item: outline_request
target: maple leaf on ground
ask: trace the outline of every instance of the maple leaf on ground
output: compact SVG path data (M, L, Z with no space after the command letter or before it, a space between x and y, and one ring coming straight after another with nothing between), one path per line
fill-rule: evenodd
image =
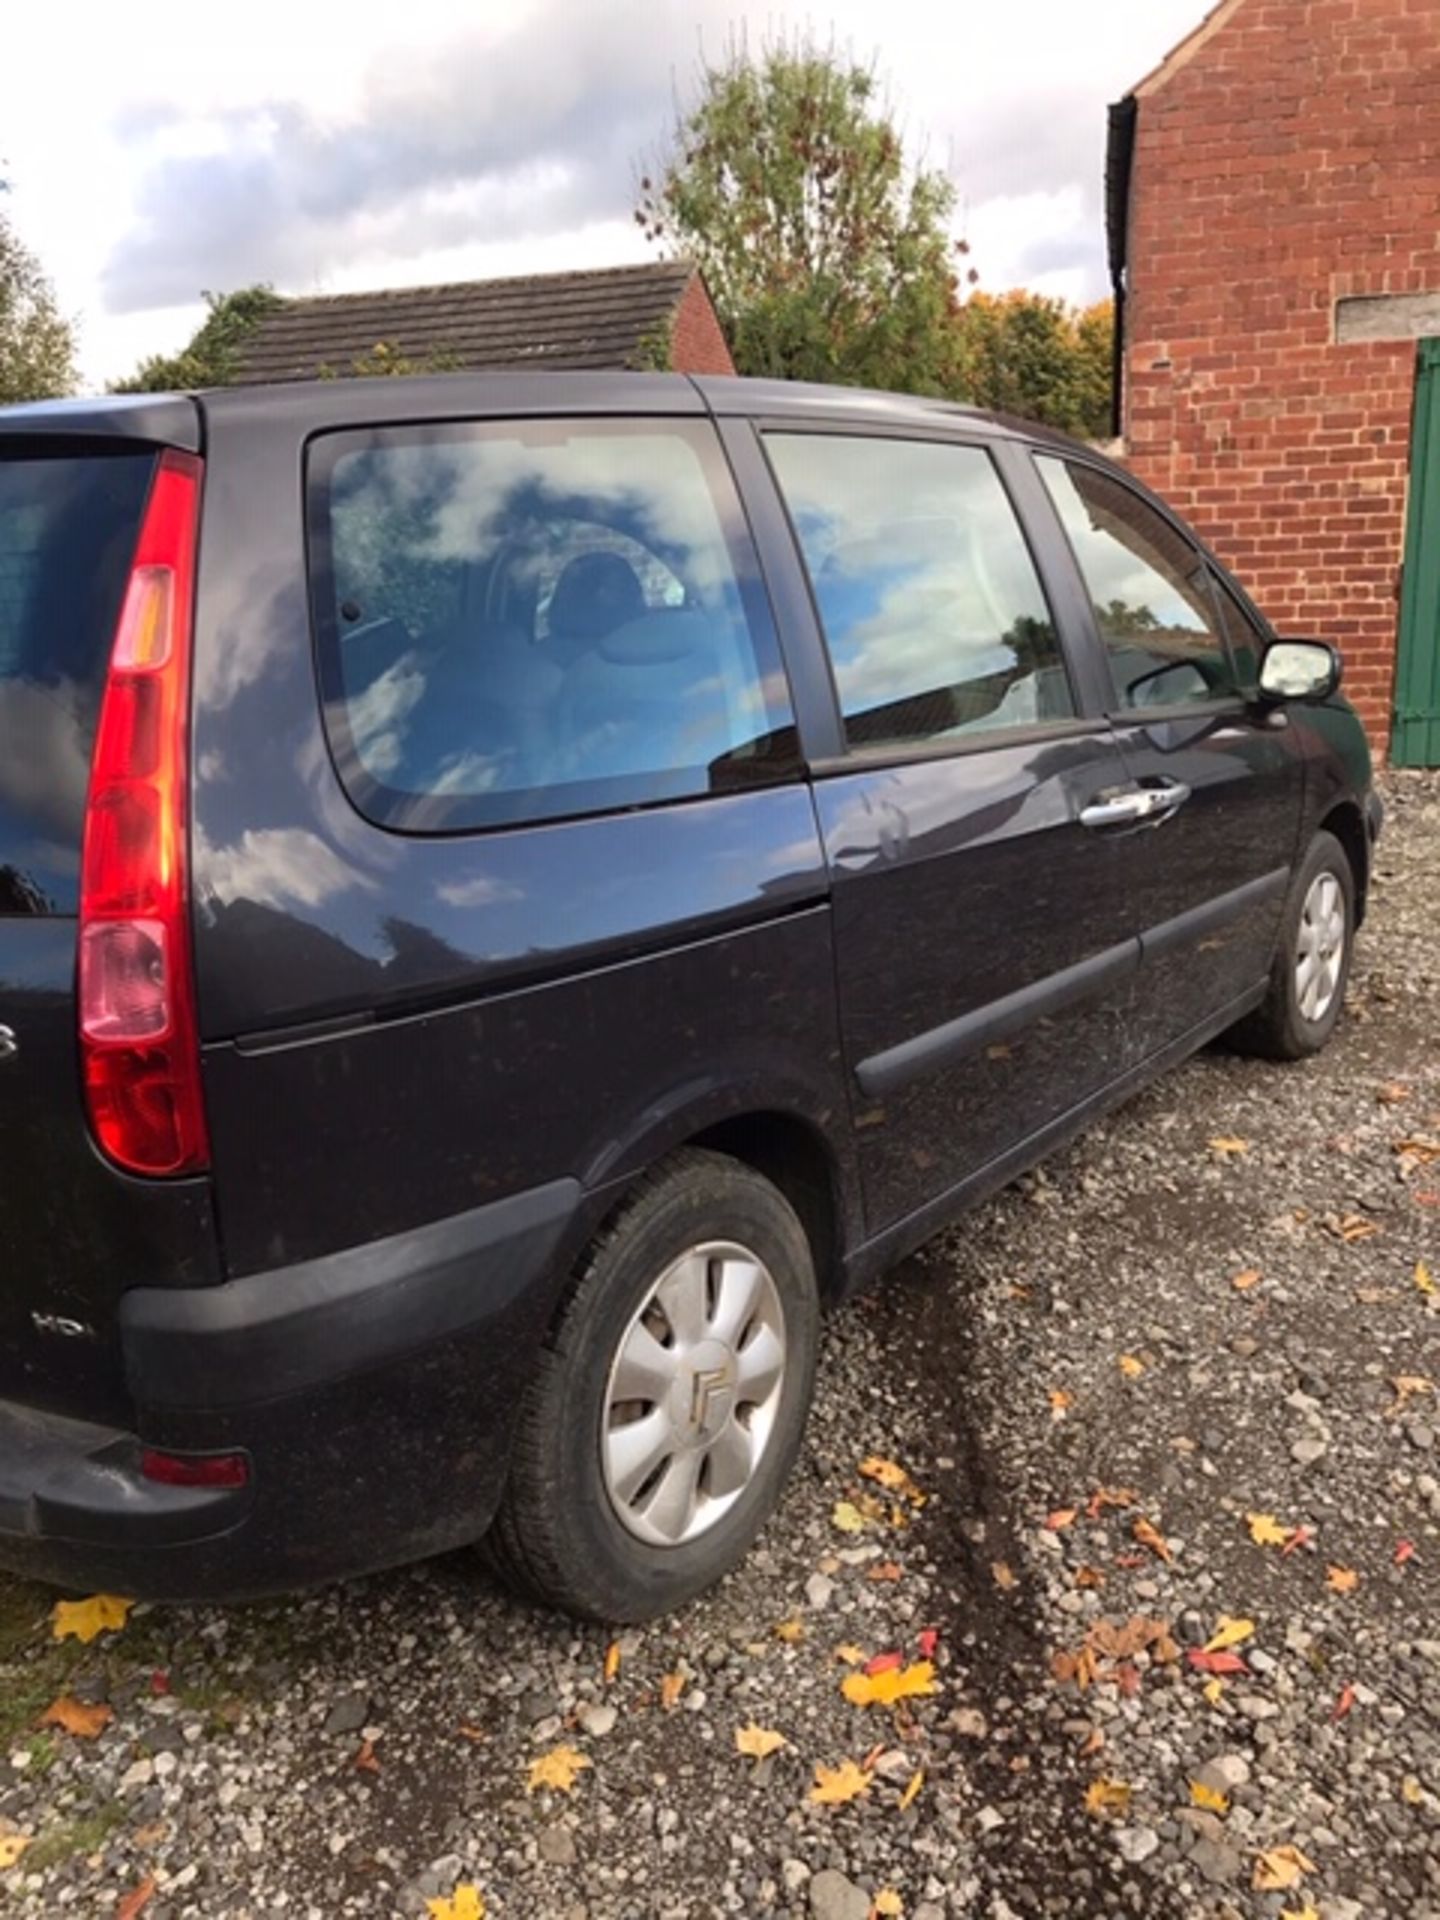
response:
M933 1660L940 1636L938 1628L929 1627L920 1630L916 1637L918 1650L924 1660Z
M1249 1268L1235 1274L1231 1280L1231 1285L1234 1290L1241 1292L1248 1291L1258 1284L1262 1277L1261 1270L1254 1268Z
M1189 1648L1186 1652L1187 1663L1196 1670L1212 1674L1248 1673L1249 1669L1244 1659L1233 1651L1225 1650L1212 1651L1200 1648Z
M1174 1556L1170 1547L1158 1530L1144 1515L1135 1517L1132 1528L1132 1534L1137 1543L1147 1548L1168 1564L1173 1562Z
M1096 1670L1096 1657L1093 1649L1087 1644L1075 1654L1062 1649L1052 1656L1050 1667L1053 1678L1062 1683L1073 1681L1081 1692L1085 1691L1095 1678Z
M1352 1244L1374 1237L1380 1230L1377 1223L1363 1215L1353 1212L1348 1212L1342 1215L1328 1215L1324 1217L1323 1226L1332 1236L1346 1244Z
M1096 1489L1092 1494L1086 1508L1087 1517L1093 1521L1098 1520L1104 1510L1110 1508L1123 1509L1134 1505L1139 1496L1133 1488L1103 1486Z
M1092 1815L1122 1814L1128 1810L1133 1792L1131 1785L1102 1776L1092 1781L1087 1788L1084 1799L1085 1810Z
M1378 1103L1391 1106L1400 1104L1410 1097L1411 1089L1406 1083L1396 1081L1381 1084L1376 1091L1376 1099Z
M1222 1678L1212 1677L1204 1684L1203 1693L1208 1703L1213 1707L1218 1705L1224 1693L1225 1684Z
M1413 1542L1407 1538L1403 1538L1397 1542L1393 1558L1395 1565L1402 1566L1413 1558L1416 1550Z
M1142 1376L1146 1370L1144 1362L1136 1356L1127 1353L1120 1356L1118 1362L1119 1369L1125 1377L1133 1379Z
M426 1908L431 1920L484 1920L486 1910L484 1902L478 1890L473 1884L463 1883L456 1886L451 1896L426 1900Z
M809 1794L809 1800L816 1805L842 1805L868 1793L871 1785L871 1774L850 1760L845 1760L836 1769L817 1764L814 1770L815 1783Z
M80 1601L56 1601L52 1614L52 1634L55 1639L74 1637L88 1644L104 1632L122 1630L126 1624L128 1614L135 1604L133 1600L113 1595L99 1594Z
M1263 1546L1284 1546L1290 1535L1290 1530L1281 1525L1273 1514L1251 1511L1246 1514L1246 1521L1253 1543Z
M937 1692L932 1663L923 1660L906 1667L892 1668L873 1674L867 1672L847 1674L842 1681L842 1692L847 1700L858 1706L880 1705L889 1706L904 1698L929 1696Z
M867 1522L865 1516L853 1502L842 1500L836 1504L832 1511L831 1520L835 1528L846 1533L859 1533L865 1529Z
M1230 1800L1227 1794L1200 1781L1192 1779L1188 1782L1192 1803L1201 1808L1221 1816L1226 1815L1230 1808Z
M1388 1416L1393 1417L1403 1411L1408 1401L1414 1397L1432 1394L1435 1390L1432 1381L1424 1376L1402 1374L1393 1378L1391 1383L1396 1393L1396 1400L1386 1411Z
M7 1870L15 1866L26 1849L31 1843L31 1835L18 1834L0 1835L0 1870Z
M38 1724L42 1727L57 1727L79 1738L95 1739L114 1717L113 1708L104 1704L85 1704L70 1696L62 1696L53 1702L41 1717Z
M1057 1532L1064 1531L1073 1524L1078 1514L1078 1508L1062 1508L1053 1510L1048 1515L1044 1524L1048 1531Z
M911 1805L920 1792L925 1780L925 1770L918 1767L912 1775L898 1802L898 1809L903 1812Z
M776 1624L773 1630L776 1637L784 1642L792 1644L802 1641L807 1633L803 1619L791 1618Z
M667 1712L673 1710L677 1705L686 1685L686 1676L679 1672L671 1672L663 1677L660 1686L660 1699L662 1707Z
M1341 1565L1332 1564L1327 1567L1326 1582L1328 1588L1337 1593L1346 1594L1355 1590L1360 1579L1357 1570Z
M1307 1897L1302 1908L1298 1909L1282 1909L1278 1920L1322 1920L1319 1911Z
M153 1898L158 1889L158 1883L153 1875L147 1875L131 1892L122 1898L115 1909L114 1920L136 1920Z
M858 1470L862 1477L872 1480L887 1491L909 1500L914 1504L923 1504L925 1496L906 1470L896 1463L880 1456L871 1455L861 1462Z
M1097 1589L1105 1585L1105 1575L1103 1571L1090 1565L1080 1565L1073 1575L1075 1587L1085 1589Z
M1246 1139L1234 1136L1218 1136L1210 1139L1208 1145L1211 1152L1223 1162L1248 1154L1251 1143Z
M1296 1885L1304 1874L1315 1871L1314 1864L1297 1846L1288 1843L1264 1851L1257 1857L1252 1877L1252 1887L1258 1891L1282 1891Z
M526 1790L532 1793L542 1788L548 1788L566 1793L572 1792L579 1773L592 1767L593 1763L587 1756L568 1745L561 1744L530 1764Z
M362 1743L354 1762L357 1769L372 1774L380 1774L381 1768L375 1749L375 1743L367 1738Z
M882 1888L875 1894L867 1920L899 1920L903 1913L903 1902L898 1892L890 1888Z
M889 1583L898 1582L902 1577L902 1567L893 1561L883 1561L872 1564L867 1571L865 1578L872 1583Z
M862 1648L852 1643L843 1643L834 1648L834 1658L848 1666L864 1665L867 1657Z
M1053 1420L1063 1419L1065 1414L1074 1404L1073 1397L1068 1391L1061 1389L1051 1389L1047 1394Z
M1222 1615L1218 1618L1215 1631L1205 1647L1205 1651L1214 1653L1239 1645L1252 1636L1255 1629L1254 1620Z
M1416 1288L1427 1297L1436 1296L1437 1284L1423 1260L1416 1260L1413 1277Z
M785 1737L777 1731L761 1727L752 1721L744 1727L736 1730L734 1736L736 1751L744 1756L760 1761L787 1745Z

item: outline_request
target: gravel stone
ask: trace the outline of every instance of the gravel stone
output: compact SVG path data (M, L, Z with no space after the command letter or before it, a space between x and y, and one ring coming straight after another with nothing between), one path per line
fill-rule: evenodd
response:
M361 1731L370 1716L370 1699L364 1692L352 1692L337 1700L331 1708L324 1723L324 1732L328 1735L352 1734Z
M809 1882L810 1911L815 1920L869 1920L871 1902L869 1894L839 1871L827 1868L816 1874Z

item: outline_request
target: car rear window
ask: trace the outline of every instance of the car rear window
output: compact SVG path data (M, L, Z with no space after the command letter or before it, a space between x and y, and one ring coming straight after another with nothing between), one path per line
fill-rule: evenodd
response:
M113 635L153 466L149 450L36 452L0 442L0 914L74 912L92 738Z
M340 774L359 810L386 827L423 832L464 830L687 799L794 773L794 727L772 626L728 471L711 428L678 420L515 421L326 435L315 444L310 471L312 589L328 730Z

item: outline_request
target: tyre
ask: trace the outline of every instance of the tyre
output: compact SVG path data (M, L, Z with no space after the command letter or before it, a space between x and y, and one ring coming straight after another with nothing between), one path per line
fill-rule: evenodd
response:
M820 1312L811 1251L797 1216L777 1189L752 1169L717 1153L686 1148L650 1172L584 1254L523 1401L507 1488L488 1541L489 1557L505 1579L532 1597L581 1617L618 1622L641 1621L670 1611L709 1586L743 1556L775 1505L798 1450L813 1389Z
M1257 1009L1234 1028L1229 1037L1240 1050L1271 1058L1295 1060L1317 1052L1328 1040L1340 1016L1349 973L1355 921L1355 879L1347 855L1338 840L1323 830L1315 836L1289 890L1266 998Z

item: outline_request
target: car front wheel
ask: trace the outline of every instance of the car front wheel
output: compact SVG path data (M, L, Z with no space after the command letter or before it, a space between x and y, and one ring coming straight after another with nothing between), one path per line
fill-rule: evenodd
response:
M587 1251L546 1343L522 1410L507 1490L489 1540L490 1556L505 1577L533 1597L584 1617L633 1622L669 1611L713 1583L742 1557L775 1504L800 1444L813 1386L819 1325L817 1289L807 1236L784 1196L757 1172L725 1156L687 1148L649 1173Z
M1355 878L1347 855L1337 838L1324 831L1317 833L1289 889L1266 1000L1231 1032L1233 1041L1242 1050L1277 1059L1297 1059L1315 1053L1328 1041L1341 1013L1350 966L1354 931Z

